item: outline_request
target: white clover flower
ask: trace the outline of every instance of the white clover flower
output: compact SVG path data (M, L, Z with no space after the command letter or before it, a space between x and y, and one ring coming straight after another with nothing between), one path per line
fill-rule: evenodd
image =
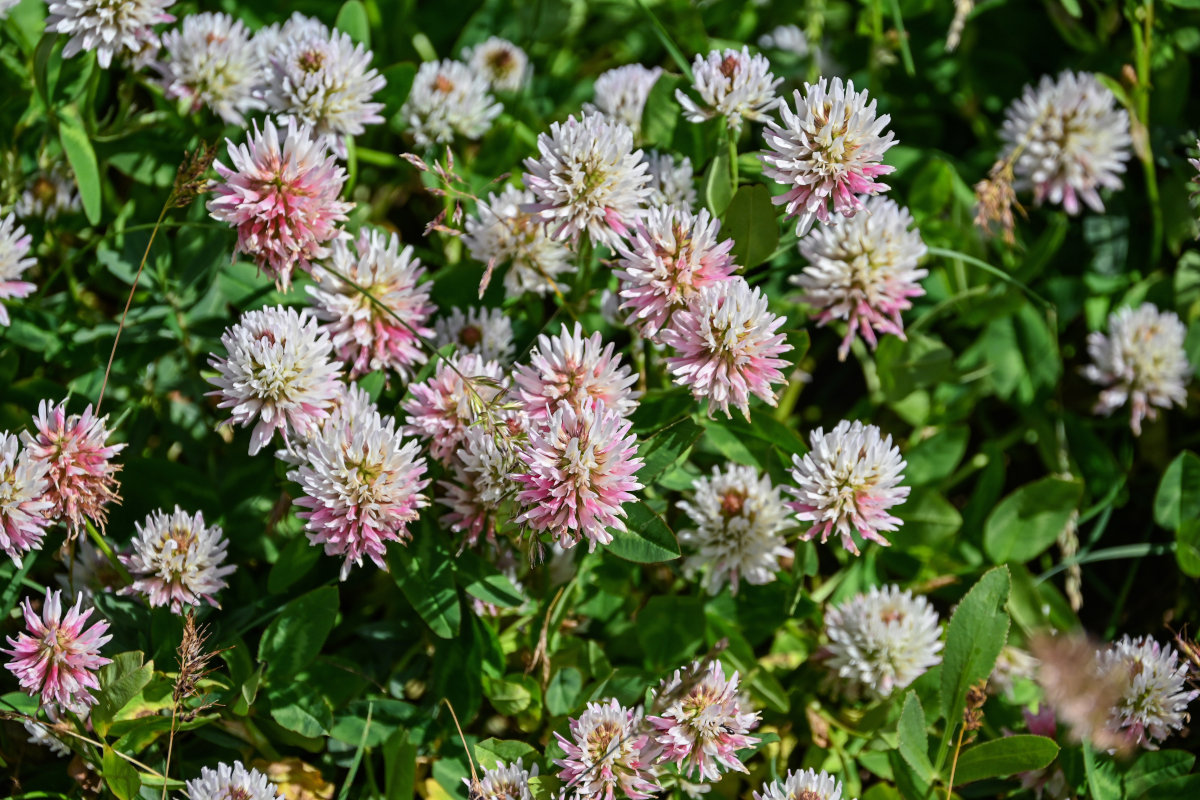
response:
M530 778L538 776L538 764L533 764L528 770L523 767L522 759L518 758L514 763L499 762L492 769L484 769L482 777L474 784L469 778L462 779L469 789L469 794L472 800L533 800L533 795L529 785Z
M37 288L34 284L27 281L19 280L24 272L36 263L36 259L28 255L31 247L32 236L27 234L24 227L17 223L15 215L11 213L0 219L0 326L7 326L10 321L2 300L25 298Z
M1113 94L1091 73L1063 71L1056 79L1044 75L1037 87L1026 86L1023 95L1009 106L999 135L1005 143L1002 159L1016 158L1013 167L1016 190L1033 188L1035 203L1061 204L1069 214L1078 214L1080 200L1097 213L1104 211L1099 189L1120 189L1122 184L1119 174L1124 172L1131 142L1129 116L1123 108L1117 107Z
M310 37L329 38L331 34L330 28L318 20L298 12L294 12L283 24L276 22L258 29L254 34L252 41L259 55L260 60L265 64L269 64L271 58L276 57L286 41L303 39Z
M71 36L62 52L63 58L71 58L83 51L95 51L100 67L108 69L114 56L129 53L137 63L153 57L161 46L152 26L173 21L174 17L164 11L173 4L174 0L50 0L46 20L46 31Z
M761 793L754 792L754 800L841 800L843 788L841 782L824 771L818 773L811 769L787 772L786 777L764 785Z
M1175 731L1182 731L1189 718L1186 708L1200 694L1200 690L1189 688L1190 670L1188 660L1181 660L1176 650L1168 644L1162 645L1149 636L1133 639L1124 635L1120 640L1100 651L1097 658L1098 674L1113 673L1121 678L1121 695L1111 713L1109 727L1125 735L1130 744L1152 750Z
M677 165L672 154L650 150L643 157L648 167L650 193L646 202L650 208L665 205L681 206L690 209L696 205L697 194L694 182L693 166L689 158L685 156Z
M532 72L526 52L513 43L497 36L493 36L472 48L465 48L462 53L462 57L474 71L485 77L488 81L492 90L502 92L518 92L528 81Z
M793 24L777 26L767 33L760 36L757 43L760 48L767 49L776 49L802 58L809 54L809 47L806 35L799 27Z
M448 60L425 62L419 68L409 95L400 112L404 117L416 143L422 147L451 143L456 135L472 140L480 139L491 127L495 119L504 107L493 99L487 77L461 62Z
M25 220L39 219L47 223L53 222L62 214L78 212L82 207L74 178L63 165L56 165L40 170L27 182L14 208L17 217Z
M728 128L735 132L740 130L744 120L769 122L768 112L780 104L780 99L776 97L775 88L783 81L772 74L769 61L760 54L751 55L747 46L738 51L731 49L710 51L705 57L697 53L693 63L694 87L702 102L698 104L682 90L676 90L676 97L682 107L686 119L695 124L717 116L724 117Z
M1093 362L1082 370L1085 377L1103 387L1094 411L1105 416L1129 402L1131 409L1131 427L1135 435L1140 435L1144 419L1156 420L1159 408L1170 409L1173 405L1186 406L1186 386L1192 374L1184 349L1187 330L1175 312L1160 311L1151 303L1145 303L1136 309L1124 307L1109 315L1107 334L1097 331L1088 335L1088 352Z
M255 769L248 769L240 762L235 762L231 765L222 763L215 770L202 766L200 777L186 782L186 796L191 800L285 800L284 795L271 783L266 775Z
M8 12L20 2L20 0L0 0L0 21L7 17ZM29 725L27 722L26 725L27 730L29 729Z
M827 610L825 616L825 631L829 640L827 665L849 698L885 698L908 686L917 678L942 660L941 626L937 613L923 596L915 596L909 591L890 584L882 589L877 586Z
M205 13L186 15L180 27L165 33L161 39L169 57L162 65L166 96L189 101L192 114L205 105L227 123L241 126L245 113L266 108L266 104L256 91L261 84L265 65L251 41L250 33L240 20L235 20L225 13Z
M779 559L794 555L781 533L790 526L789 511L781 496L780 487L773 486L768 474L759 475L756 468L729 463L724 470L714 466L711 478L699 476L694 483L692 499L679 501L676 506L686 513L695 527L679 531L679 541L697 550L685 560L684 569L690 573L704 571L703 583L709 593L715 595L728 583L733 594L737 593L741 580L754 586L773 582L779 569Z
M160 510L151 513L143 524L135 524L137 531L130 545L130 553L120 555L120 560L134 578L134 582L117 593L143 595L151 607L170 605L172 613L181 614L183 605L198 606L204 600L211 606L219 608L215 595L228 585L225 577L236 570L236 565L224 566L228 544L219 526L206 526L201 512L191 515L183 511L176 505L173 512L168 514Z
M576 241L585 231L593 243L613 248L641 212L641 207L649 197L647 166L642 160L642 151L634 149L633 133L626 125L615 123L598 114L586 114L579 120L573 116L561 123L552 123L549 134L538 134L539 159L527 158L524 163L527 170L525 181L537 200L529 209L540 213L554 239Z
M384 104L372 100L373 95L385 87L386 81L371 65L373 54L341 31L330 32L321 25L302 18L283 26L276 49L269 54L265 98L270 109L286 118L292 117L311 126L315 136L341 158L347 157L345 139L363 134L366 125L381 123Z
M319 330L317 320L307 313L299 314L293 308L276 307L245 312L238 324L226 329L221 341L228 354L226 358L210 355L209 363L220 375L207 379L219 389L207 394L221 398L217 408L231 408L231 422L242 427L254 424L249 453L254 455L266 445L277 429L287 443L290 434L305 440L314 435L339 396L338 367L331 359L333 345L328 334Z
M23 719L22 723L29 736L27 741L32 744L48 748L56 757L69 757L72 752L67 744L52 731L50 727L39 721L31 719ZM56 716L51 708L46 708L48 716ZM0 19L3 19L3 7L0 3Z
M852 527L864 538L888 547L890 543L881 533L896 530L902 521L888 513L887 509L904 501L911 489L900 484L906 464L889 435L885 437L877 426L843 420L828 435L819 427L810 434L811 451L803 456L794 455L791 476L797 485L784 488L798 499L788 503L801 521L812 522L813 526L800 538L810 540L819 535L824 543L836 527L845 549L858 556L859 552L851 534Z
M437 501L451 510L442 519L450 530L464 535L464 546L474 546L486 535L489 540L494 539L495 515L504 499L514 499L518 484L511 477L518 465L513 443L504 441L500 435L513 432L506 430L490 430L480 423L466 428L451 468L453 480L438 482L445 494ZM507 415L502 418L503 425L514 424L520 426L520 415Z
M51 464L45 460L33 458L29 452L20 448L18 436L0 430L0 548L19 568L25 553L41 549L46 528L50 525L54 503L44 497L50 485L49 474Z
M512 323L508 315L500 308L470 307L464 315L462 309L455 307L448 317L444 316L434 321L437 347L452 343L457 344L458 352L479 354L486 361L497 361L503 365L510 364L515 354Z
M876 116L876 102L868 99L867 91L855 93L853 81L844 84L839 77L828 82L823 77L816 85L805 83L805 92L795 91L796 112L792 111L785 101L780 106L782 126L771 120L763 135L769 150L760 154L765 174L790 190L771 199L774 204L786 206L787 215L797 217L797 236L806 234L816 219L827 223L831 209L845 217L851 217L863 208L861 196L878 194L890 188L874 179L894 171L894 167L882 164L883 154L896 143L892 131L882 134L890 120L890 115Z
M791 277L791 283L803 289L802 301L814 309L820 326L839 319L848 320L848 329L839 349L839 359L844 360L856 335L861 335L874 350L878 334L891 334L905 339L901 312L911 308L911 298L925 294L918 282L929 274L917 265L927 250L908 210L883 197L872 197L865 202L863 212L848 218L835 215L827 225L813 231L799 242L799 251L809 263L800 274Z
M569 287L562 282L562 276L574 273L570 250L563 244L550 238L545 225L537 215L526 210L534 201L533 193L508 186L498 195L494 193L478 203L477 215L466 218L463 240L472 258L488 265L489 270L506 263L510 265L504 276L505 295L512 299L527 292L542 295L556 291L561 293Z
M640 64L632 64L607 70L597 78L594 85L594 104L584 104L584 112L598 112L610 120L628 126L636 139L640 138L642 117L649 93L662 73L662 69L658 67L648 68Z

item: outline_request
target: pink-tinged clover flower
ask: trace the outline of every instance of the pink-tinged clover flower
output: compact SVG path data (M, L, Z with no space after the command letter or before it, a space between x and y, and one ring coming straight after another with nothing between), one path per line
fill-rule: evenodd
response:
M518 758L514 763L498 762L492 769L484 769L482 777L473 785L470 779L464 778L464 783L469 787L471 800L533 800L533 795L529 785L530 778L538 776L538 765L533 763L529 769L524 768L522 759Z
M66 415L66 401L54 406L42 400L37 416L33 419L36 435L27 431L22 434L22 442L30 459L48 465L49 486L43 499L53 504L47 516L65 523L72 539L83 530L85 521L90 521L103 529L107 518L106 504L120 501L117 491L120 485L114 475L122 468L113 459L126 444L105 444L110 434L106 426L107 416L97 418L89 405L81 415Z
M652 763L657 750L648 733L640 732L642 713L622 707L614 698L605 703L588 703L587 708L578 718L570 721L571 740L556 732L555 737L567 756L554 762L561 769L559 775L565 785L565 796L577 800L614 800L618 790L631 800L646 800L661 789L655 782Z
M517 452L524 467L513 476L521 487L517 499L525 509L516 520L536 531L548 531L564 547L571 547L586 538L591 552L599 544L609 544L613 539L607 528L626 530L622 504L635 499L632 492L642 488L635 476L643 462L637 455L637 437L630 432L631 422L598 400L579 409L562 401L546 423L530 431L528 444Z
M476 354L466 353L440 361L431 379L409 386L410 399L401 405L407 416L402 433L429 440L429 451L432 458L448 466L464 439L467 428L492 407L504 392L505 372L496 361L485 361Z
M523 405L523 410L532 420L545 421L561 402L566 402L579 412L595 401L600 401L617 414L627 417L636 407L640 393L631 388L638 378L614 351L612 342L605 345L599 331L585 338L581 323L576 322L573 330L564 325L556 336L540 335L529 357L529 363L517 365L514 372L515 389Z
M63 615L60 592L47 590L41 614L36 614L29 598L23 600L22 609L27 631L6 640L12 649L2 651L12 659L5 665L18 679L22 689L31 696L40 696L41 706L83 714L96 702L90 691L100 687L94 671L111 661L99 654L100 648L111 639L106 621L98 621L89 628L85 626L94 609L81 610L83 598L79 595L74 606Z
M857 556L859 552L851 533L853 528L865 539L887 546L891 543L881 533L896 530L902 521L888 513L889 508L902 502L908 497L911 488L900 485L906 463L889 435L885 437L877 426L843 420L828 435L820 427L810 434L811 451L803 456L794 455L791 476L797 485L784 488L798 499L789 503L799 520L812 523L812 527L800 537L807 541L819 535L823 544L836 527L845 549Z
M31 245L32 237L25 233L25 228L17 223L15 215L11 213L0 220L0 326L7 326L11 321L2 301L27 297L37 288L34 284L26 281L19 280L23 272L35 264L36 260L28 255Z
M778 330L786 320L770 312L767 297L740 277L709 284L699 291L685 307L672 315L670 325L661 333L661 341L677 352L666 360L675 382L688 387L697 400L708 399L710 416L718 409L730 417L731 404L749 420L749 398L752 393L774 407L777 402L773 385L786 381L780 369L789 365L780 355L793 349Z
M893 132L883 133L890 120L888 114L876 118L876 102L868 99L867 90L855 93L853 81L845 83L839 78L828 81L822 77L816 85L805 83L805 92L795 91L796 111L792 111L785 101L780 107L782 126L773 122L763 131L768 150L760 155L766 176L789 188L787 192L772 199L773 203L786 206L787 215L797 217L796 235L804 236L816 220L827 222L831 210L850 218L863 209L861 196L878 194L890 188L874 179L892 172L895 168L881 163L884 152L895 144Z
M628 64L607 71L597 77L594 86L594 104L584 104L584 112L598 112L611 121L621 123L629 127L636 140L640 137L643 112L649 94L662 72L660 67L649 68L639 64Z
M131 553L119 555L120 560L134 578L133 584L122 589L119 594L142 594L151 607L170 606L172 613L181 614L183 605L198 606L203 601L214 607L221 607L214 596L228 585L225 577L237 570L235 565L224 565L228 544L219 526L206 526L202 513L188 514L176 506L170 515L160 510L152 512L142 524L137 524L134 538L130 545Z
M20 450L17 437L7 432L0 432L0 547L19 567L24 553L41 549L44 536L54 505L46 496L49 485L49 463L31 458L29 452Z
M344 221L353 205L338 199L347 175L322 143L313 137L312 128L289 119L282 143L275 123L268 118L260 132L256 122L247 144L237 145L227 139L231 168L216 160L212 165L222 180L212 183L213 198L206 204L211 217L236 227L238 239L235 252L247 254L286 291L295 268L310 272L313 262L329 256L326 244L338 234L337 223Z
M186 796L191 800L284 800L285 796L270 780L267 775L253 768L247 768L240 762L236 761L231 764L219 763L216 769L201 767L200 777L186 782Z
M737 751L757 744L761 740L748 734L759 722L759 714L744 709L743 700L738 691L739 676L736 671L727 681L719 662L713 661L705 669L700 662L693 663L688 671L688 688L683 692L684 681L679 670L659 688L658 696L670 698L663 715L646 717L657 733L656 741L662 748L659 763L672 762L689 778L699 775L701 781L712 782L719 780L722 770L748 771L737 755Z

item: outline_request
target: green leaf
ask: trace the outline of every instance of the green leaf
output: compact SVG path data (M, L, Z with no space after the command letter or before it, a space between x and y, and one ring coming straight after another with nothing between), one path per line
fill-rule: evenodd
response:
M913 769L917 777L923 784L928 785L932 783L934 771L928 755L928 750L925 715L918 697L915 691L909 690L906 696L898 724L899 744L899 752L904 761Z
M663 150L669 150L674 137L676 128L682 117L681 108L675 97L675 90L684 82L681 76L664 73L656 81L647 97L643 110L641 125L641 139L645 145Z
M313 738L326 735L334 723L333 712L328 700L314 687L302 682L286 683L281 689L268 692L267 697L271 705L270 713L275 722L284 728L307 738Z
M137 771L129 762L122 758L109 746L105 743L103 750L101 769L106 784L112 793L120 800L133 800L137 797L141 787L140 779Z
M386 104L382 115L386 119L390 119L395 116L406 100L411 90L417 70L416 65L410 62L399 62L380 71L387 83L378 95L378 99ZM360 160L366 160L360 152Z
M504 608L517 608L525 602L525 597L509 578L474 553L468 550L460 554L452 564L459 578L459 583L467 593L485 602Z
M1177 777L1156 785L1152 793L1147 795L1148 800L1195 800L1200 794L1200 774L1194 774Z
M517 715L529 708L534 702L535 695L540 694L540 689L534 679L527 675L512 676L502 679L491 678L485 675L483 679L484 694L499 713L508 716Z
M1181 521L1200 517L1200 457L1190 451L1184 451L1171 462L1161 479L1154 501L1154 520L1161 526L1170 530L1179 528Z
M950 737L961 722L967 692L971 687L989 676L1006 641L1010 620L1004 608L1010 589L1010 577L1007 567L1001 566L989 571L967 592L948 623L941 676L941 709L946 725L942 740L941 753L947 751Z
M1119 777L1111 760L1096 753L1086 741L1082 745L1083 757L1086 778L1091 800L1124 800L1124 794L1121 790Z
M639 445L638 454L643 460L643 465L637 474L638 480L648 487L660 475L679 461L688 451L704 431L689 418L683 418L667 425L653 434Z
M59 138L70 165L75 175L85 213L89 222L94 225L100 221L102 209L102 192L98 162L89 137L77 112L72 105L59 110Z
M550 800L561 796L562 781L554 775L546 774L531 777L528 782L528 786L534 800Z
M624 504L626 515L626 530L622 531L615 528L607 529L614 539L607 546L607 551L620 558L637 563L655 563L672 560L680 556L680 549L674 533L660 517L641 500Z
M1125 797L1134 798L1142 796L1152 788L1164 782L1186 775L1191 771L1196 759L1194 754L1177 750L1160 750L1156 751L1142 751L1133 763L1126 767L1122 779ZM1159 796L1157 791L1154 796Z
M364 49L370 49L370 27L366 8L360 0L348 0L341 7L335 19L335 28L348 34L353 41L363 45Z
M281 594L313 568L321 556L321 549L312 545L305 536L297 536L287 542L268 574L267 589L270 594Z
M572 711L578 703L583 684L583 676L577 668L567 666L557 671L550 680L546 691L545 702L547 710L553 715L558 716L565 715Z
M718 218L722 216L732 200L733 192L729 158L728 153L723 150L718 152L711 162L704 175L703 182L703 195L706 206L713 215Z
M904 455L907 465L905 469L905 483L914 486L920 486L940 482L952 474L966 453L970 432L966 424L945 428L922 440L907 450Z
M521 758L527 769L540 757L538 751L530 745L521 741L489 738L475 744L474 749L476 762L481 769L495 769L498 764L502 762L509 765Z
M980 744L965 750L960 754L955 772L955 786L989 778L1003 777L1021 772L1043 769L1055 760L1059 750L1058 745L1050 738L1032 735L1013 735Z
M91 719L94 730L102 737L106 735L120 710L136 697L151 680L153 676L153 662L144 663L144 654L138 650L119 654L113 657L112 662L101 668L99 675L100 688L96 695L96 702L91 711Z
M1068 524L1082 496L1083 487L1081 482L1064 480L1056 477L1048 477L1019 488L1000 502L986 519L984 531L984 549L995 564L1008 561L1023 562L1033 559L1053 544Z
M319 653L335 623L339 605L338 591L336 587L321 587L288 603L266 629L259 643L258 660L266 663L265 673L269 681L285 681L309 664Z
M397 730L382 747L385 772L384 791L385 800L409 800L416 795L414 790L416 774L417 745L408 742L407 731Z
M459 631L462 617L460 603L455 586L452 556L438 545L432 531L425 529L416 538L415 546L390 545L388 559L394 579L410 603L436 636L445 639L453 638Z
M882 388L890 402L901 400L917 389L929 386L950 379L953 373L954 353L937 338L921 334L912 334L906 342L894 336L883 337L875 353L876 364Z
M1182 522L1176 532L1176 559L1182 572L1192 578L1200 578L1200 519L1191 518Z
M671 666L689 662L704 639L705 621L703 602L699 597L659 596L651 598L638 614L636 630L638 641L645 655L649 667L657 671L663 671Z
M722 216L721 237L726 238L732 237L734 241L731 253L736 263L747 270L764 262L774 253L779 241L779 226L770 192L761 183L739 187Z
M918 487L912 492L907 500L897 511L898 516L904 521L904 525L897 535L902 542L930 546L938 546L962 528L962 514L940 493L931 489Z

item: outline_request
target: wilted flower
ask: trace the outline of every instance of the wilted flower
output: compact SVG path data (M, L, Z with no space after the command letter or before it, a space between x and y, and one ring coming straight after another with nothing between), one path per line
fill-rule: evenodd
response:
M428 499L419 492L427 486L425 461L420 455L420 444L413 440L404 443L393 419L374 412L352 419L339 415L328 422L306 448L307 461L286 475L300 485L304 493L294 504L308 510L296 514L305 521L309 543L324 546L325 555L345 557L340 576L345 581L354 565L361 566L364 554L381 569L387 570L385 555L387 541L405 542L412 536L406 526L418 518L420 509L428 505Z
M737 751L757 744L760 740L747 734L759 721L758 713L747 710L738 689L739 676L736 671L727 681L720 662L712 661L705 669L700 662L693 663L688 671L690 683L684 691L684 681L679 670L659 688L657 696L669 698L665 711L659 716L646 717L657 732L656 741L663 748L658 762L673 762L682 774L690 778L698 773L701 780L714 782L719 780L722 769L749 773L737 755Z
M17 437L5 431L0 433L0 547L19 567L24 553L41 549L45 531L51 520L49 516L54 505L45 495L49 486L49 462L33 459L27 451L20 451Z
M237 324L227 329L221 338L228 355L225 359L211 354L208 362L220 375L207 379L219 389L207 394L221 398L217 408L231 408L231 423L244 427L254 424L249 453L254 455L266 445L278 429L287 444L290 434L306 440L314 435L339 396L339 369L331 359L332 343L328 334L320 330L316 319L305 312L297 314L295 308L276 307L245 312Z
M785 380L779 368L789 364L778 356L793 349L785 341L784 334L776 332L786 320L769 312L767 297L738 276L702 287L686 306L672 315L670 324L661 334L661 341L678 352L666 361L676 383L689 387L696 400L709 399L708 414L719 410L730 416L729 405L738 408L749 420L749 398L752 393L774 407L777 401L772 385Z
M174 17L164 11L176 0L123 0L115 3L110 0L50 0L46 20L46 31L71 36L61 54L63 58L71 58L81 52L95 52L100 66L105 69L110 67L113 56L126 53L142 59L157 52L161 44L152 26L173 21Z
M463 440L467 427L476 421L503 391L504 371L497 362L483 360L480 356L470 353L453 356L447 360L440 361L433 376L425 381L409 386L410 397L402 406L407 415L403 433L429 440L430 456L448 466Z
M457 352L478 354L487 361L495 361L505 364L511 362L514 356L513 331L511 319L502 309L494 308L471 307L464 314L461 308L452 308L449 318L444 316L435 321L436 342L439 347L452 343L457 346Z
M614 351L612 342L605 345L599 331L585 338L581 323L576 322L573 331L565 323L556 337L540 334L526 364L517 365L514 372L515 390L523 405L523 410L531 419L544 421L556 410L560 402L567 402L578 412L591 405L593 401L601 401L614 413L625 417L636 408L640 393L630 388L638 378Z
M27 740L29 743L48 748L56 757L67 757L71 755L71 751L68 745L45 724L33 719L23 719L22 724L29 736ZM58 723L57 714L52 708L46 708L46 714L51 723ZM0 19L4 12L0 8Z
M842 800L842 784L826 772L817 772L811 769L797 771L788 771L786 777L764 785L761 793L754 792L754 800Z
M186 795L191 800L285 800L284 795L277 790L264 774L255 769L247 769L241 762L235 761L232 765L221 763L215 770L202 766L200 777L186 782Z
M311 127L314 138L342 158L347 156L345 138L363 134L366 125L381 123L384 104L372 100L373 94L384 88L386 80L371 65L372 53L343 32L329 31L322 26L297 22L280 40L275 50L267 55L268 69L265 95L269 107L275 112L297 120Z
M1017 189L1033 188L1035 203L1061 204L1070 215L1080 211L1079 199L1097 213L1104 211L1098 189L1119 189L1122 185L1119 174L1124 172L1131 142L1129 117L1124 109L1115 107L1114 95L1091 73L1063 71L1056 80L1044 75L1037 87L1026 86L1023 95L1009 106L1000 134L1005 146L1002 159L1012 159Z
M111 661L99 654L100 648L110 640L107 621L100 620L87 629L86 624L94 609L81 610L82 596L78 596L75 605L62 615L61 592L47 590L41 614L35 613L29 597L22 602L22 610L27 631L6 640L12 649L2 651L12 659L4 666L16 675L22 689L31 696L40 696L41 706L83 714L96 702L90 691L100 687L94 671Z
M671 205L692 209L697 201L697 194L694 184L694 174L692 162L685 156L677 165L672 154L650 150L645 153L643 158L648 167L650 193L646 201L649 208Z
M737 268L730 253L734 240L719 241L720 222L703 209L695 216L688 208L665 206L650 209L633 230L627 242L617 245L620 285L621 308L629 311L629 325L651 339L667 325L673 313L683 307L705 287L729 279Z
M828 435L820 427L810 434L811 451L803 456L793 455L792 478L797 486L784 487L798 499L789 503L798 519L814 524L801 538L808 541L819 535L823 544L836 527L845 549L857 556L859 552L851 533L852 527L865 539L887 546L891 544L881 533L896 530L902 521L888 513L886 509L905 501L911 488L899 485L906 463L889 435L884 437L877 426L843 420Z
M648 733L640 733L641 713L626 709L613 699L605 703L587 703L587 709L578 718L570 721L571 740L556 732L555 737L567 756L554 762L561 769L559 776L567 788L566 796L578 800L612 800L615 791L620 791L631 800L647 800L660 789L655 782L652 764L654 750Z
M598 544L610 544L612 537L607 528L625 531L623 503L634 500L633 492L643 487L635 476L643 462L637 455L637 437L630 432L631 422L599 400L577 407L560 401L546 424L530 430L528 443L517 452L523 466L513 477L521 486L517 499L524 509L515 522L527 524L534 532L548 531L563 547L571 547L586 538L591 553Z
M830 641L828 667L840 679L849 697L885 698L910 685L914 680L941 661L941 627L937 613L923 596L915 596L909 591L890 584L882 589L877 586L827 610L825 616L825 631Z
M505 92L518 92L528 80L531 72L527 55L521 48L509 41L496 36L492 36L473 48L464 48L462 57L474 71L485 77L493 90Z
M136 525L137 532L130 545L130 553L120 555L120 560L134 578L133 584L121 590L119 594L143 594L151 607L170 605L172 613L181 614L183 605L198 606L202 600L215 607L220 607L214 596L228 585L224 578L236 570L236 565L224 566L228 544L219 526L206 526L201 512L191 515L183 511L176 505L171 515L158 510L151 513L143 524Z
M227 123L241 126L245 113L266 108L266 103L255 93L263 78L264 64L251 41L251 35L242 22L222 13L203 12L185 16L180 27L162 35L163 46L169 57L162 65L167 96L190 101L193 114L205 105Z
M586 114L580 120L571 115L564 123L551 123L550 132L538 135L539 159L527 158L524 163L527 170L525 183L538 200L528 208L539 213L555 239L576 242L585 231L593 243L614 247L640 213L640 207L649 197L647 166L642 160L642 151L634 149L634 136L627 125L612 122L601 114Z
M15 214L10 214L0 220L0 301L26 297L36 289L34 283L18 280L23 272L35 264L36 260L28 255L33 237L25 233L25 228L16 222ZM7 326L10 321L8 313L2 302L0 302L0 326Z
M344 221L353 204L338 200L347 174L319 141L313 139L311 129L289 120L282 148L275 124L267 118L260 133L256 124L247 144L239 146L227 139L232 168L214 160L213 167L222 179L212 184L213 198L206 204L211 217L237 227L238 240L235 252L247 254L284 289L290 285L293 269L311 270L311 262L329 256L326 244L338 234L336 223Z
M1181 661L1175 649L1169 645L1161 645L1149 636L1134 638L1124 637L1099 652L1097 662L1101 674L1110 670L1121 678L1121 696L1112 709L1109 725L1126 736L1130 744L1152 750L1175 731L1181 731L1188 720L1187 707L1200 694L1200 690L1188 688L1189 665L1186 660Z
M426 271L410 245L401 248L397 234L364 227L355 241L346 236L335 239L331 248L330 269L315 270L316 285L308 288L314 304L314 312L330 335L339 359L349 365L351 379L372 371L392 370L403 380L410 379L413 369L427 362L421 339L434 335L428 323L436 308L429 298L431 284L420 282Z
M724 470L714 466L711 477L698 477L693 485L694 494L691 500L680 501L677 506L688 515L695 528L679 531L679 540L698 549L685 560L685 570L691 572L705 570L704 584L710 594L717 594L727 582L733 594L737 593L741 580L756 586L774 581L780 558L793 556L781 532L789 526L788 509L780 496L780 487L773 487L769 475L759 475L756 468L729 463Z
M844 84L839 77L829 82L823 78L816 84L805 84L805 94L795 91L796 112L792 111L785 101L780 107L782 126L773 122L763 131L768 150L760 155L766 176L791 189L771 199L773 203L786 206L787 215L797 217L796 234L803 237L815 220L828 221L831 209L845 217L852 217L864 207L861 196L878 194L890 188L874 179L894 171L893 167L882 164L883 153L895 144L893 132L882 134L890 120L890 115L876 116L876 102L868 99L867 90L855 93L853 81Z
M837 354L843 361L856 334L860 334L874 349L878 334L892 334L905 339L901 312L911 308L911 298L925 294L918 282L929 273L917 265L927 251L909 211L888 198L872 197L865 202L863 213L845 219L836 214L827 225L813 231L799 242L800 253L810 262L799 275L792 276L791 282L804 290L802 301L816 309L818 323L824 325L835 319L847 319L849 327Z
M463 240L472 258L491 266L511 262L504 279L506 295L511 299L529 291L540 295L566 288L561 282L561 276L573 273L576 269L570 261L570 251L565 245L550 238L545 225L537 215L522 209L534 203L534 194L510 186L498 195L490 193L486 201L479 201L476 216L466 218Z
M1109 315L1107 335L1098 331L1088 334L1088 351L1093 363L1083 369L1084 376L1103 387L1094 413L1108 415L1129 402L1131 409L1131 427L1135 435L1140 435L1143 419L1156 420L1159 408L1168 409L1174 405L1186 406L1186 385L1192 373L1183 348L1187 331L1177 314L1170 311L1160 311L1151 303L1145 303L1136 309L1124 307Z
M594 104L584 104L585 112L599 112L613 122L623 123L632 131L635 139L640 138L642 116L649 93L662 73L662 69L658 67L648 68L640 64L631 64L607 70L597 78L594 85Z
M473 784L470 779L463 779L471 791L470 796L473 800L534 800L529 785L529 778L538 776L538 767L535 762L528 770L523 767L522 759L518 758L514 763L498 762L494 768L483 770L483 777Z
M111 433L106 427L107 417L96 417L90 404L81 415L66 415L66 401L54 406L43 400L33 421L36 433L22 432L22 443L30 460L48 464L49 487L43 499L54 504L47 516L68 526L70 538L74 538L83 530L85 521L90 521L103 529L107 518L106 505L111 502L119 502L117 491L120 485L115 476L121 468L113 459L126 444L105 444Z
M769 61L760 54L751 55L747 46L740 49L713 50L705 56L697 54L693 62L694 88L700 97L702 104L697 104L681 90L676 90L676 97L682 107L685 118L696 124L717 116L723 116L729 129L736 132L740 130L743 119L758 122L769 122L768 112L780 104L780 99L775 96L775 88L783 81L772 74Z
M25 220L39 219L47 223L53 222L60 214L76 212L82 208L75 180L62 165L55 165L39 171L27 182L15 206L16 216Z
M420 66L408 97L401 110L417 144L423 147L452 142L456 134L470 140L478 140L490 129L495 118L501 113L503 105L495 101L489 90L489 81L485 76L462 62L448 60L423 62Z

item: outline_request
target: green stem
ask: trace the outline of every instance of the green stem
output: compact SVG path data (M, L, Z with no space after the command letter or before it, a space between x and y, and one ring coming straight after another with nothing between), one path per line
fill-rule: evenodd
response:
M728 142L728 146L730 166L732 191L736 193L738 188L739 182L738 147L738 134L740 130L736 131L727 129L726 135Z
M901 54L906 73L911 77L915 76L916 72L908 41L908 38L902 16L899 0L890 0L891 9L900 44Z
M1020 281L998 268L982 260L964 253L950 249L934 247L927 247L928 254L950 259L958 259L965 263L975 267L1001 279L1005 282L1018 287L1032 299L1045 308L1051 308L1053 304L1034 291L1024 283Z

